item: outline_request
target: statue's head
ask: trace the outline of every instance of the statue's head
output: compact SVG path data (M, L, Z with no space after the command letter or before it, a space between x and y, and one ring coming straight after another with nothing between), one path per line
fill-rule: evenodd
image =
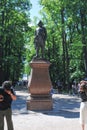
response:
M44 23L40 20L38 23L38 26L42 26L43 24Z

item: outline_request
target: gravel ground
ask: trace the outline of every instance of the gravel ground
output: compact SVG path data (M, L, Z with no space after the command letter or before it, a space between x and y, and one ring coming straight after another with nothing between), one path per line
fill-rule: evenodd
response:
M53 94L53 110L49 111L32 111L26 110L26 100L29 95L27 91L26 90L22 91L18 90L20 91L16 91L17 96L17 100L12 102L14 103L12 105L13 115L12 115L14 126L14 130L81 130L81 127L79 121L79 113L80 99L76 96L67 95L63 94ZM5 121L5 130L7 130L7 126Z

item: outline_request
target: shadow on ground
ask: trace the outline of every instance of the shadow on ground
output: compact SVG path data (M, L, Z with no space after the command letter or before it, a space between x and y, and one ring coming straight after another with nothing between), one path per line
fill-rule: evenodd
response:
M79 117L79 113L80 101L78 97L74 97L70 96L68 99L67 96L63 96L66 98L62 98L61 95L58 97L53 98L53 110L49 111L42 111L42 113L47 115L54 116L61 116L67 118L78 118Z
M77 118L79 117L79 113L80 101L78 97L68 96L67 95L63 97L63 94L62 97L60 93L60 95L58 94L54 94L57 96L53 96L53 109L48 111L31 111L27 110L26 105L26 100L28 95L26 94L22 95L22 93L21 95L17 95L17 100L13 102L12 106L13 114L13 115L24 114L33 114L37 115L41 113L46 115L53 116L61 116L65 118ZM26 91L22 90L24 91L20 91L20 94L21 92L24 93L22 92L26 93Z

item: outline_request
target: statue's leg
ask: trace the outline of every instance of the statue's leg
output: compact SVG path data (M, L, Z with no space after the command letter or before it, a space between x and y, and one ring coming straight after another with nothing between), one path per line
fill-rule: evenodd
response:
M36 57L38 57L38 46L36 49Z
M39 57L39 46L37 46L36 51L36 57Z
M44 43L41 47L42 58L44 58L44 51L45 47Z

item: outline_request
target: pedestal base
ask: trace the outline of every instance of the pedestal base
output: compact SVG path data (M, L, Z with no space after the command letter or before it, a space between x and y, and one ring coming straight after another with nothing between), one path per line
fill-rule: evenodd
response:
M52 86L49 74L49 69L50 63L45 61L35 61L37 60L33 61L30 63L31 69L32 67L29 83L28 81L28 86L30 95L29 99L27 101L27 109L30 110L51 110L52 108L52 98L50 93L51 93Z
M42 98L44 99L40 98L36 98L32 99L32 98L29 100L27 100L27 109L30 110L52 110L53 105L52 100L52 98Z

